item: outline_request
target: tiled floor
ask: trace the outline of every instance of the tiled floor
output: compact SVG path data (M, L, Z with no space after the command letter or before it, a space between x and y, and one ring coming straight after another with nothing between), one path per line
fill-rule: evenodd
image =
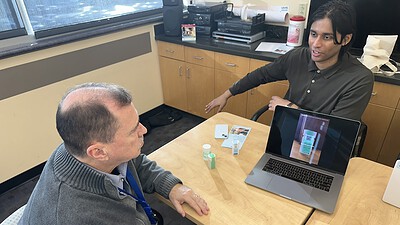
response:
M145 154L149 154L160 147L189 130L200 123L205 119L182 112L182 118L169 125L154 128L149 130L145 137L145 144L141 151ZM26 203L39 177L35 177L21 185L1 195L0 196L0 221L2 221L13 212ZM163 215L165 225L193 225L194 223L185 218L183 218L173 209L151 195L146 195L146 198L150 205Z

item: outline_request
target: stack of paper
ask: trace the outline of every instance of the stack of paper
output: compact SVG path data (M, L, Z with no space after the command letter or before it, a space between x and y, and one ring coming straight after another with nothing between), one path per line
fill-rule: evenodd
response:
M285 43L281 43L265 42L261 42L255 51L271 52L279 54L284 54L293 49L293 47L285 45L287 44Z
M232 148L233 142L233 141L237 140L240 142L239 149L240 150L244 143L251 129L250 127L246 127L242 126L234 125L231 129L229 133L228 138L223 141L222 146L222 147L231 148Z

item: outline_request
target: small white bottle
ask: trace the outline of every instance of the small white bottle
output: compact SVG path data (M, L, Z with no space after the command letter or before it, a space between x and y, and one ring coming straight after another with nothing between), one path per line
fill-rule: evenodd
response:
M240 145L241 144L239 140L235 139L234 141L233 139L232 148L232 154L235 155L239 155Z
M300 46L302 45L303 37L305 26L305 17L301 16L292 16L290 19L288 30L287 41L287 46L291 46L295 47Z
M204 144L202 148L203 148L203 160L208 160L208 156L211 152L211 145L209 144Z

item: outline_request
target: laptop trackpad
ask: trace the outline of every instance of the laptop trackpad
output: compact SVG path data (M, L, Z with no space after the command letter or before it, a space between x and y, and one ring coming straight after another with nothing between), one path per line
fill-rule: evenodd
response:
M312 188L310 187L288 179L274 175L274 176L271 182L269 183L268 188L270 191L301 202L306 202L309 200L311 192L312 192Z

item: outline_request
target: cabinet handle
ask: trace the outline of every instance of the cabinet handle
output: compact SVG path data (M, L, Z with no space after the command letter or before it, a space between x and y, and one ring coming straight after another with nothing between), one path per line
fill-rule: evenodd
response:
M174 53L176 51L172 50L166 49L166 52L169 53Z
M226 66L232 67L236 67L236 64L232 63L225 63Z
M190 68L187 68L186 71L186 76L189 80L190 78Z
M203 60L204 58L200 56L193 56L193 58L199 60Z
M377 92L372 92L371 94L372 96L376 96L377 94Z
M179 70L179 76L182 76L182 66L179 66L178 72Z

